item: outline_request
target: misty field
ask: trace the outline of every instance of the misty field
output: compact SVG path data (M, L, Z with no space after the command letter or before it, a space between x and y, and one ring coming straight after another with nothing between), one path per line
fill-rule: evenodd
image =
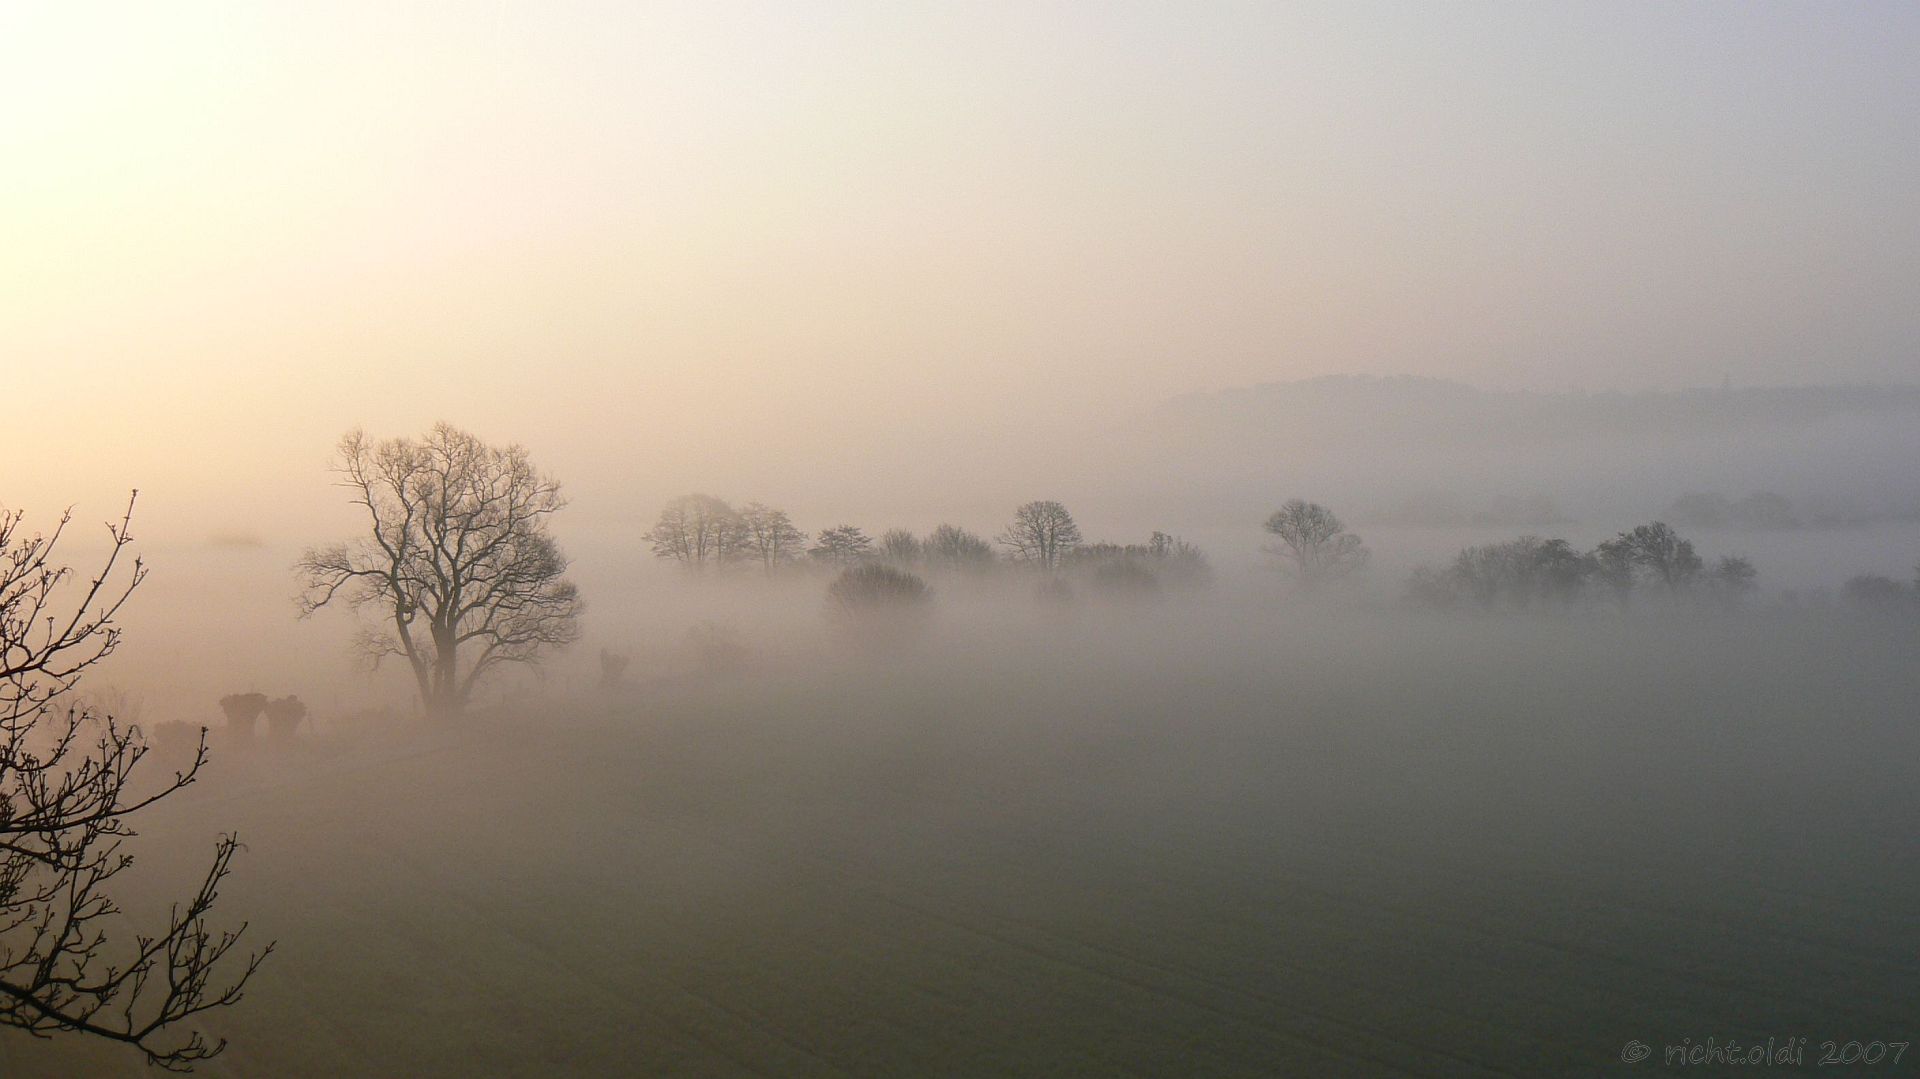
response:
M1442 620L1372 612L1262 620L1232 632L1176 606L1074 624L943 626L914 653L784 664L735 676L652 681L612 698L581 695L440 731L412 721L273 754L223 752L205 779L146 820L142 859L192 865L217 830L237 828L248 847L222 898L281 947L240 1006L211 1017L233 1046L204 1075L1569 1075L1617 1070L1625 1043L1779 1038L1909 1040L1920 973L1920 857L1913 843L1920 682L1914 626L1820 617ZM15 1077L146 1074L137 1056L106 1044L0 1040L0 1074ZM178 881L163 868L143 881L156 896Z

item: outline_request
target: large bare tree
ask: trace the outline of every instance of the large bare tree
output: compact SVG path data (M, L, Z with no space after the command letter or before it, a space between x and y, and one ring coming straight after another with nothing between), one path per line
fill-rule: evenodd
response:
M98 575L78 581L56 554L68 517L49 535L22 535L20 512L0 513L0 1024L38 1036L75 1032L131 1044L155 1065L182 1072L222 1051L225 1040L210 1041L188 1022L203 1012L240 1001L243 987L273 947L243 958L233 953L247 926L228 932L211 929L207 919L239 844L235 836L222 836L198 890L153 932L123 932L110 882L133 863L121 845L135 834L127 819L195 781L207 758L204 727L190 765L149 785L134 776L148 749L137 727L63 703L87 670L114 652L122 639L117 614L147 573L139 559L120 573L132 515L132 501L118 524L109 524L110 548Z
M366 516L367 533L354 541L309 549L297 566L304 583L301 605L307 615L342 597L356 609L374 612L380 621L364 630L359 643L372 660L398 655L409 663L426 713L441 718L459 715L482 678L508 664L535 664L549 651L577 640L581 602L576 587L564 576L569 563L549 531L551 519L564 505L558 482L534 467L522 446L494 447L443 422L419 440L398 438L373 443L358 429L343 437L335 469Z
M1339 518L1327 507L1296 498L1289 501L1266 520L1263 529L1281 541L1267 550L1280 557L1283 568L1303 586L1308 588L1347 576L1363 567L1370 555L1358 536L1347 531Z
M1014 518L998 541L1009 549L1011 556L1017 561L1030 563L1050 572L1058 568L1081 542L1082 537L1077 525L1065 507L1059 501L1045 500L1026 503L1017 508Z

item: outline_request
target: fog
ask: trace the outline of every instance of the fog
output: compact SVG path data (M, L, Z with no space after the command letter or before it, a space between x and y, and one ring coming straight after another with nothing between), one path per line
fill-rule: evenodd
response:
M616 638L635 658L619 688L605 688L573 657L445 727L397 713L350 715L351 686L325 687L326 655L230 685L302 690L315 722L291 744L224 742L203 781L149 816L141 849L155 860L134 901L194 863L211 828L237 828L249 846L221 898L280 942L242 1004L209 1021L234 1047L201 1069L212 1075L445 1074L1056 1072L1471 1074L1602 1073L1628 1045L1899 1031L1913 982L1913 786L1916 622L1848 610L1445 614L1343 597L1305 601L1226 573L1200 593L1039 601L1028 580L938 581L932 615L911 634L851 637L824 612L819 579L648 580L649 608L603 614L584 648ZM6 1042L10 1074L131 1074L142 1068L108 1047ZM695 620L717 623L737 650L690 643Z
M1916 367L1920 28L1908 6L810 5L296 3L22 8L1 13L0 258L0 1079L150 1074L160 1064L216 1076L993 1075L1582 1075L1661 1067L1906 1067L1919 982L1920 366Z

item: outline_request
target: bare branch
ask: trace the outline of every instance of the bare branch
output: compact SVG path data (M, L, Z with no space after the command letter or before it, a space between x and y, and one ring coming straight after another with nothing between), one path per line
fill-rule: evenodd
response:
M0 1023L39 1036L74 1031L131 1044L159 1067L183 1071L221 1052L225 1042L210 1042L185 1022L204 1011L234 1003L273 945L246 959L236 973L227 959L246 929L216 933L206 921L239 843L223 836L200 890L182 907L177 905L159 934L127 937L110 931L119 912L106 886L133 861L120 845L135 834L126 819L196 781L207 759L204 729L190 765L147 789L137 791L132 781L148 750L136 727L72 708L62 713L51 705L119 644L116 616L147 572L139 560L118 579L115 568L130 539L132 499L118 524L107 525L113 544L101 570L70 602L58 593L72 573L52 558L67 519L49 536L19 537L20 514L0 514Z

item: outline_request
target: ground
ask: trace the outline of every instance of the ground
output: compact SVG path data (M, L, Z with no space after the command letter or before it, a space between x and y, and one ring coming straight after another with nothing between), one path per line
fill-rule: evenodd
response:
M1818 1041L1912 1041L1920 968L1914 633L1812 622L1511 621L1469 625L1397 618L1390 629L1289 626L1224 647L1179 646L1180 632L1053 645L1042 660L1012 641L958 658L903 655L649 686L440 731L414 727L285 754L227 752L208 779L152 817L145 838L169 880L174 852L210 850L213 831L236 827L248 846L220 903L281 943L244 1003L210 1023L233 1047L202 1073L215 1076L1000 1075L1570 1075L1619 1073L1628 1042L1648 1043L1656 1071L1667 1045L1806 1037ZM151 1074L124 1049L69 1038L37 1043L0 1030L0 1072L10 1079Z

